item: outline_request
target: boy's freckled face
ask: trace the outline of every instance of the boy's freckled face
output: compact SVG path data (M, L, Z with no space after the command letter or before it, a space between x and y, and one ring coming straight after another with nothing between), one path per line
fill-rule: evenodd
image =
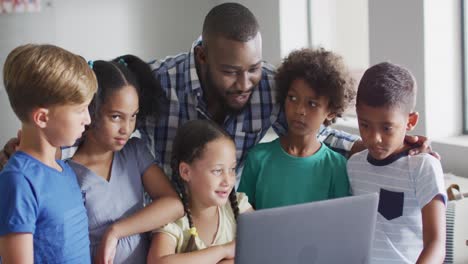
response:
M333 117L328 110L328 105L329 101L327 97L317 95L314 89L307 84L303 79L296 79L291 84L291 86L288 91L284 106L288 125L288 133L296 135L304 136L318 133L320 127L326 119Z
M360 134L364 143L373 159L381 160L386 158L393 154L403 151L404 147L404 139L407 129L409 114L397 107L372 107L361 103L356 108L358 119Z

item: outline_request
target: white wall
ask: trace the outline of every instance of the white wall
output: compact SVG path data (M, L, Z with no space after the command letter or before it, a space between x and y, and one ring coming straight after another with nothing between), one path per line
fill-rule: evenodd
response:
M426 128L425 102L424 39L424 8L423 1L415 1L397 0L391 1L378 0L374 1L369 1L369 28L370 66L385 61L389 61L407 67L414 74L419 86L416 109L420 112L420 121L416 128L414 133L419 134L425 134Z
M369 65L369 36L368 13L368 0L310 0L311 4L310 8L312 28L312 34L311 38L312 42L312 46L320 46L334 51L342 56L349 67L354 70L365 70Z
M310 0L280 0L280 39L281 57L283 58L287 56L290 52L299 48L310 46L309 25L308 8L307 2Z
M43 0L41 13L0 15L0 59L1 69L8 53L18 45L31 42L36 43L51 43L62 47L83 56L88 59L110 59L119 55L129 53L137 55L146 60L168 56L189 50L193 41L201 34L203 19L206 14L213 4L213 0L199 0L195 1L177 0L140 0L136 1L124 0ZM3 84L0 84L0 148L11 137L15 134L20 125L10 108Z
M279 64L281 59L280 34L279 27L280 29L280 21L279 0L211 0L212 6L227 2L238 2L248 7L257 18L260 25L263 43L262 47L263 55L263 59L275 65Z
M370 63L374 64L386 60L408 67L416 77L418 84L418 92L416 109L420 114L420 121L414 133L429 136L433 141L432 147L441 154L444 170L462 176L468 177L466 158L468 151L468 137L461 135L461 103L462 93L461 80L460 5L459 1L439 1L435 0L417 1L395 0L391 1L381 0L369 1L369 17Z
M424 21L425 29L424 33L425 75L425 107L427 121L426 124L426 134L432 138L438 138L451 137L459 135L462 128L462 104L460 89L462 86L462 72L461 68L462 60L461 45L461 16L460 11L461 7L459 1L446 1L430 0L425 2L424 7ZM440 111L442 106L445 111Z

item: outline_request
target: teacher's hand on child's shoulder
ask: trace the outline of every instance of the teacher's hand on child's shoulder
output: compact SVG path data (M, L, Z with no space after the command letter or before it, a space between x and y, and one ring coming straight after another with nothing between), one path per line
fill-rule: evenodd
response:
M405 138L405 144L413 148L409 151L410 156L411 155L416 155L422 153L427 153L433 156L439 160L441 160L441 156L436 152L432 150L431 143L431 142L427 137L418 135L406 135Z
M433 156L439 160L441 160L441 156L436 152L432 150L431 143L431 142L426 136L416 135L406 135L404 140L406 145L410 148L409 154L412 155L416 155L422 153L427 153ZM363 150L366 149L366 148L362 140L357 140L353 145L353 146L350 152L349 157L350 157L354 154Z
M16 138L12 138L9 140L7 142L4 146L2 150L0 152L0 171L1 171L8 161L11 155L13 155L16 151L19 145L19 141L21 134L21 130L18 130Z

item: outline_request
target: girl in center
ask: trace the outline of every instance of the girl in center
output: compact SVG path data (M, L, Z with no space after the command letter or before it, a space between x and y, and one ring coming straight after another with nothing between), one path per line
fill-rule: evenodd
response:
M190 121L179 127L173 144L172 167L172 180L180 196L184 206L185 216L159 229L154 232L147 263L234 263L235 243L236 218L238 214L252 209L245 194L235 192L236 172L236 150L233 140L219 127L214 122L206 120Z

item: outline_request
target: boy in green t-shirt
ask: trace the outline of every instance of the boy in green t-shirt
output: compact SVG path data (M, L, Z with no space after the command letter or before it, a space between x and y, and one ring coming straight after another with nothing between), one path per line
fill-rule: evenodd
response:
M278 89L278 100L283 105L289 129L287 134L271 142L257 145L248 154L243 171L238 191L246 193L249 198L249 202L257 209L269 208L322 200L340 197L349 196L349 184L346 169L346 158L330 149L317 138L318 131L335 122L336 118L341 116L348 105L354 98L353 82L340 56L321 48L316 50L310 49L304 49L292 52L283 62L279 68L275 78Z

